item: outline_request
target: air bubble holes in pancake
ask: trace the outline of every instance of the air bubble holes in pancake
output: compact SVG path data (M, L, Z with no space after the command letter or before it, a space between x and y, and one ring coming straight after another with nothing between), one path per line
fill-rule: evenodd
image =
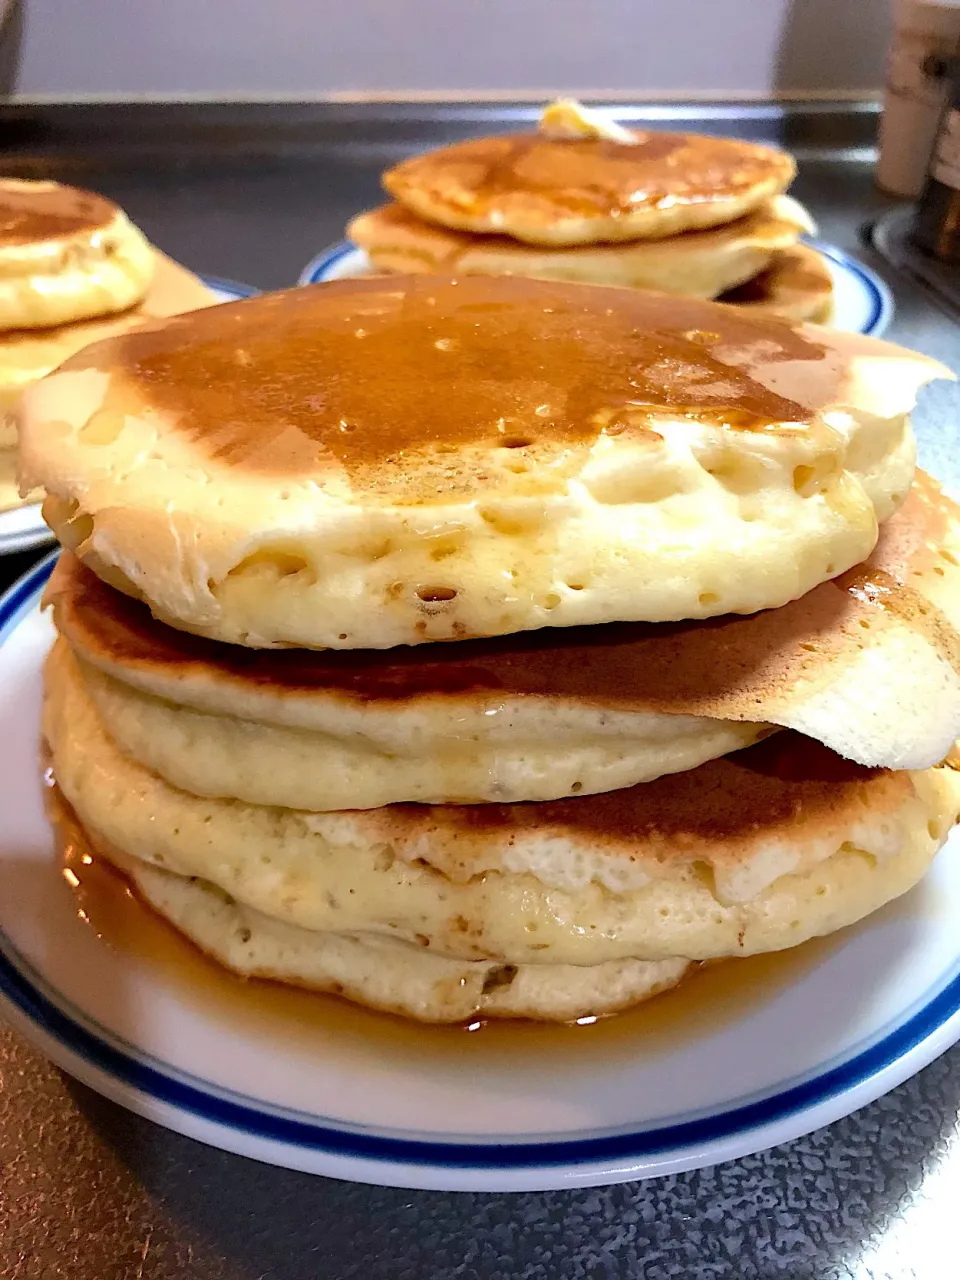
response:
M716 880L714 870L709 862L702 860L695 860L690 867L691 878L708 890L713 897L717 897Z
M694 457L704 472L717 484L731 494L743 498L749 497L769 483L768 465L764 459L751 456L731 447L725 441L717 441L694 447Z
M689 467L685 470L682 464L666 455L652 453L648 456L623 457L615 467L607 466L595 474L582 477L584 486L596 502L603 506L642 504L658 504L690 487Z
M878 864L878 859L876 855L864 850L852 842L846 841L841 844L838 853L840 855L855 855L863 860L871 867L876 867ZM881 829L881 833L885 836L889 834L890 830L889 826L885 824Z
M508 537L524 537L535 533L542 524L542 517L535 507L525 510L487 505L478 509L481 519L496 532Z
M445 605L456 599L459 593L457 589L449 586L441 585L425 585L417 588L416 593L417 598L425 605Z
M228 572L227 578L257 577L270 579L275 582L296 577L302 586L317 579L311 564L300 551L275 547L259 549L243 559ZM216 584L210 583L210 589L214 592Z

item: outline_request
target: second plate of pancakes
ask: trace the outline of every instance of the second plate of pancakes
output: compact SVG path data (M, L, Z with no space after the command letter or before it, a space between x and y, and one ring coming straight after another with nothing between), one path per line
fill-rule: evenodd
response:
M645 290L665 296L710 299L730 304L746 314L773 316L788 321L825 323L849 332L880 335L893 307L886 286L871 272L833 246L816 241L816 221L787 191L796 175L796 161L787 151L748 140L627 127L571 99L547 104L535 129L469 139L406 158L380 176L388 202L355 215L346 226L346 241L319 254L304 270L299 283L310 284L370 273L518 277Z

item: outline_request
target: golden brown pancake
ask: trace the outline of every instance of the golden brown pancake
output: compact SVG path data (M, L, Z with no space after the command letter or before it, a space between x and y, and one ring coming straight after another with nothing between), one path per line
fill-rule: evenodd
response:
M371 648L609 621L664 621L776 607L865 559L876 543L877 527L906 497L915 464L907 415L919 386L943 372L937 362L875 340L750 316L716 304L628 290L490 277L396 276L341 281L196 312L88 348L27 392L20 403L22 479L47 489L46 516L62 541L111 584L149 602L156 616L179 628L254 647Z
M719 301L739 306L749 311L776 315L795 322L810 321L821 323L829 322L833 307L833 279L826 259L814 249L805 245L798 244L775 252L767 266L753 278L721 295Z
M429 224L398 204L390 204L355 217L347 228L347 235L366 252L374 269L389 272L439 272L465 274L515 275L592 284L645 288L688 297L711 298L755 276L769 264L774 253L794 245L800 233L812 231L812 223L801 206L786 196L778 196L741 218L718 228L683 233L662 240L600 245L538 249L504 237L457 231Z
M693 134L637 130L630 144L603 138L552 138L541 132L476 139L414 157L385 172L382 183L391 196L424 220L463 231L503 235L531 244L559 246L660 238L729 222L749 212L788 187L796 172L792 158L782 151L752 143Z
M17 179L0 179L0 249L61 240L80 234L91 236L106 231L116 214L117 205L96 193L57 183Z
M749 743L735 734L739 724L793 726L866 765L923 769L941 760L960 731L960 524L957 507L923 474L903 509L886 524L870 561L781 609L700 623L619 625L544 631L493 640L392 650L258 653L186 635L156 623L144 606L112 591L70 555L63 556L45 593L59 630L87 671L87 684L108 729L124 749L175 784L200 792L306 809L365 808L398 801L541 800L616 788L682 770Z
M429 1023L462 1023L476 1016L563 1022L618 1013L677 985L694 967L689 961L615 961L591 966L538 964L506 965L495 961L463 960L438 955L422 945L368 933L361 936L307 930L278 921L244 905L209 882L177 875L140 861L98 850L101 860L120 866L144 905L163 916L205 954L242 977L254 977L330 993L373 1008ZM84 847L91 845L88 834L79 832Z
M49 181L0 178L0 329L45 328L125 310L140 300L149 284L154 266L149 244L114 203L95 193Z

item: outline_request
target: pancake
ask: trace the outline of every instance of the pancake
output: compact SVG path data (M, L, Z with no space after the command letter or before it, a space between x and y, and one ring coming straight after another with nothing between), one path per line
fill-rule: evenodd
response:
M540 801L615 789L693 767L751 743L775 725L795 728L864 765L923 770L943 759L960 730L960 526L956 507L923 473L903 508L885 525L870 561L782 609L707 623L628 625L545 631L487 641L383 651L260 653L185 635L153 621L145 607L115 592L65 553L48 585L45 601L83 670L84 682L107 730L125 752L176 785L199 794L309 810L368 808L404 801L435 803Z
M788 196L777 196L746 215L719 228L687 232L664 239L566 248L534 248L503 236L480 235L431 225L394 203L353 218L346 234L366 252L375 270L401 273L436 272L491 275L514 275L591 284L645 288L683 296L709 299L750 279L767 268L777 251L791 248L801 233L814 231L807 212Z
M562 1022L620 1012L676 986L693 967L688 961L613 961L593 966L537 964L509 965L487 961L463 961L436 955L419 945L373 934L351 935L311 931L280 922L243 905L207 882L178 876L128 859L124 865L141 898L210 956L243 977L264 978L340 996L385 1012L433 1023L462 1023L476 1016Z
M54 182L6 178L0 180L0 330L41 329L126 310L144 298L155 264L149 244L120 208L100 195Z
M438 709L428 703L374 713L370 718L384 728L379 739L347 726L366 719L357 706L346 725L322 732L202 712L147 695L127 683L85 665L85 684L113 738L126 750L172 783L204 795L234 797L256 803L319 811L343 808L372 808L397 802L460 803L533 801L611 790L695 767L704 761L744 747L772 730L766 726L683 716L609 712L545 697L513 709L490 707L491 725L471 738L465 724L459 736L439 737L438 727L449 725L458 706L464 706L468 725L475 725L479 709L469 697ZM335 696L319 706L334 720Z
M732 222L787 189L795 174L795 165L788 153L754 143L695 134L626 130L619 139L597 136L598 131L588 126L578 131L551 127L549 109L540 131L471 140L413 157L388 170L381 179L388 194L425 221L472 233L504 235L529 244L555 247L660 238Z
M794 322L807 321L829 323L833 308L833 279L826 259L812 247L798 244L774 253L767 266L753 278L723 294L719 300L753 312L779 316Z
M615 960L704 959L785 948L858 920L915 884L946 837L960 807L960 775L946 765L922 772L867 770L792 732L777 734L752 747L688 771L630 789L533 805L411 806L318 814L198 797L170 785L119 750L104 729L72 655L61 639L47 661L44 730L59 787L96 844L176 873L208 880L246 906L286 923L317 931L385 934L458 959L592 965Z
M175 627L250 647L375 648L616 621L669 621L778 607L865 559L876 543L878 526L904 500L916 458L907 416L920 384L948 372L928 358L860 336L741 315L727 306L637 291L490 277L396 277L345 280L195 312L90 347L26 392L19 405L22 479L47 491L44 515L62 542L111 585L146 600L157 617Z
M193 273L154 249L155 270L145 296L137 305L122 313L40 330L20 330L0 333L0 415L0 448L16 444L15 424L7 416L26 386L49 373L70 357L90 344L125 332L139 324L211 305L219 301L216 295Z

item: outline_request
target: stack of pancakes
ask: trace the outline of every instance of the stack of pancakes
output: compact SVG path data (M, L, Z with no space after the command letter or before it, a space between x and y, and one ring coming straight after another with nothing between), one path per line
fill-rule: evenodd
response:
M354 218L346 231L378 271L513 275L572 282L645 288L693 298L720 299L747 309L797 320L827 320L831 311L832 278L824 258L798 238L814 229L806 210L784 193L795 175L794 159L780 150L741 141L692 134L628 131L566 101L546 109L538 132L472 140L410 159L384 173L383 184L395 202Z
M23 503L16 486L16 434L11 411L24 387L46 374L84 346L149 320L212 304L217 299L197 277L155 251L116 205L99 195L48 181L0 179L0 512Z
M960 527L957 508L915 466L908 416L920 384L945 372L932 361L881 342L635 291L502 278L413 276L344 281L197 312L98 343L28 390L19 408L23 479L46 489L45 515L66 548L47 592L59 635L47 668L44 730L57 782L94 846L130 878L144 899L205 951L239 973L301 984L422 1020L455 1021L479 1015L566 1020L615 1012L677 983L697 962L786 948L863 918L919 880L960 812L960 775L945 761L960 727Z

